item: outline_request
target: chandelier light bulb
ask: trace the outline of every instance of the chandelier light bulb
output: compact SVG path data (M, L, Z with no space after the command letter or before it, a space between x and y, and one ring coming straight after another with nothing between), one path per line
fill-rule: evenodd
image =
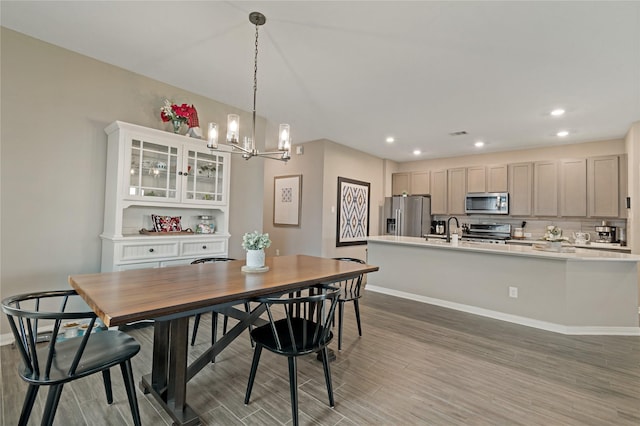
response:
M559 109L554 109L551 113L552 116L560 116L564 114L565 112L565 110L563 109L557 108Z
M279 135L278 150L284 150L288 151L290 148L290 126L287 124L280 124L279 129Z
M208 140L207 147L211 149L217 149L218 147L218 127L217 123L211 122L208 125Z
M227 143L238 144L239 140L239 116L235 114L228 114L227 121Z

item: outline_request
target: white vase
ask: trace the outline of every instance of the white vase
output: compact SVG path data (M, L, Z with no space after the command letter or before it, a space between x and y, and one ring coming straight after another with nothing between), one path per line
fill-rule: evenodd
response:
M246 266L250 268L259 268L264 267L265 263L265 253L263 248L258 250L247 250L246 261Z

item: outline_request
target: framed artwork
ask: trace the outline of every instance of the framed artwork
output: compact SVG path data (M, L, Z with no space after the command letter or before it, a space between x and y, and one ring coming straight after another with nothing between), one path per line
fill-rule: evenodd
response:
M336 241L336 247L354 245L365 245L369 232L370 183L341 177L338 177L338 198L337 203L338 207Z
M280 176L274 177L274 217L273 222L274 226L300 226L301 198L302 175L290 175L288 176Z

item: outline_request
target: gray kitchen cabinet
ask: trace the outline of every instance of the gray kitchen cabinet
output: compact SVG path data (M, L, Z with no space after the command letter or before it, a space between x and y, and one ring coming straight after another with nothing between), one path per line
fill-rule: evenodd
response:
M508 192L508 169L507 165L491 165L487 166L486 171L486 192Z
M430 171L416 171L410 173L410 187L412 195L426 195L430 194Z
M559 167L559 212L560 216L569 217L585 217L587 214L587 163L586 159L565 159L560 161Z
M525 163L508 164L508 189L510 200L510 206L509 211L511 216L531 216L532 212L532 208L533 168L533 164L529 162Z
M619 156L610 156L592 157L588 159L588 180L589 206L588 213L590 217L619 217L620 213L619 162Z
M466 178L466 168L457 168L453 169L448 169L447 192L447 201L448 213L452 215L461 215L465 214Z
M404 195L402 193L411 194L410 180L410 176L409 172L401 172L397 173L392 173L392 195Z
M626 200L629 195L628 190L628 158L626 154L624 154L619 156L618 164L619 168L619 211L619 217L623 219L627 219L627 209Z
M534 163L533 178L533 206L534 216L558 216L558 168L557 161L540 161Z
M472 193L482 193L487 192L487 168L484 166L476 166L472 167L468 167L466 179L467 179L467 192Z
M437 170L435 171L431 171L430 175L431 203L431 215L440 214L447 214L447 170Z

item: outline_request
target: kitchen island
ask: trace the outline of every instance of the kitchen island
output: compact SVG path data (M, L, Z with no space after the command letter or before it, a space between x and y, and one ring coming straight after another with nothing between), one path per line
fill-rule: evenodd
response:
M378 236L368 238L368 262L380 266L379 272L368 278L366 290L384 293L565 334L595 334L640 335L638 308L638 264L640 256L614 252L580 249L568 253L535 250L530 246L463 242L456 244L411 237Z

